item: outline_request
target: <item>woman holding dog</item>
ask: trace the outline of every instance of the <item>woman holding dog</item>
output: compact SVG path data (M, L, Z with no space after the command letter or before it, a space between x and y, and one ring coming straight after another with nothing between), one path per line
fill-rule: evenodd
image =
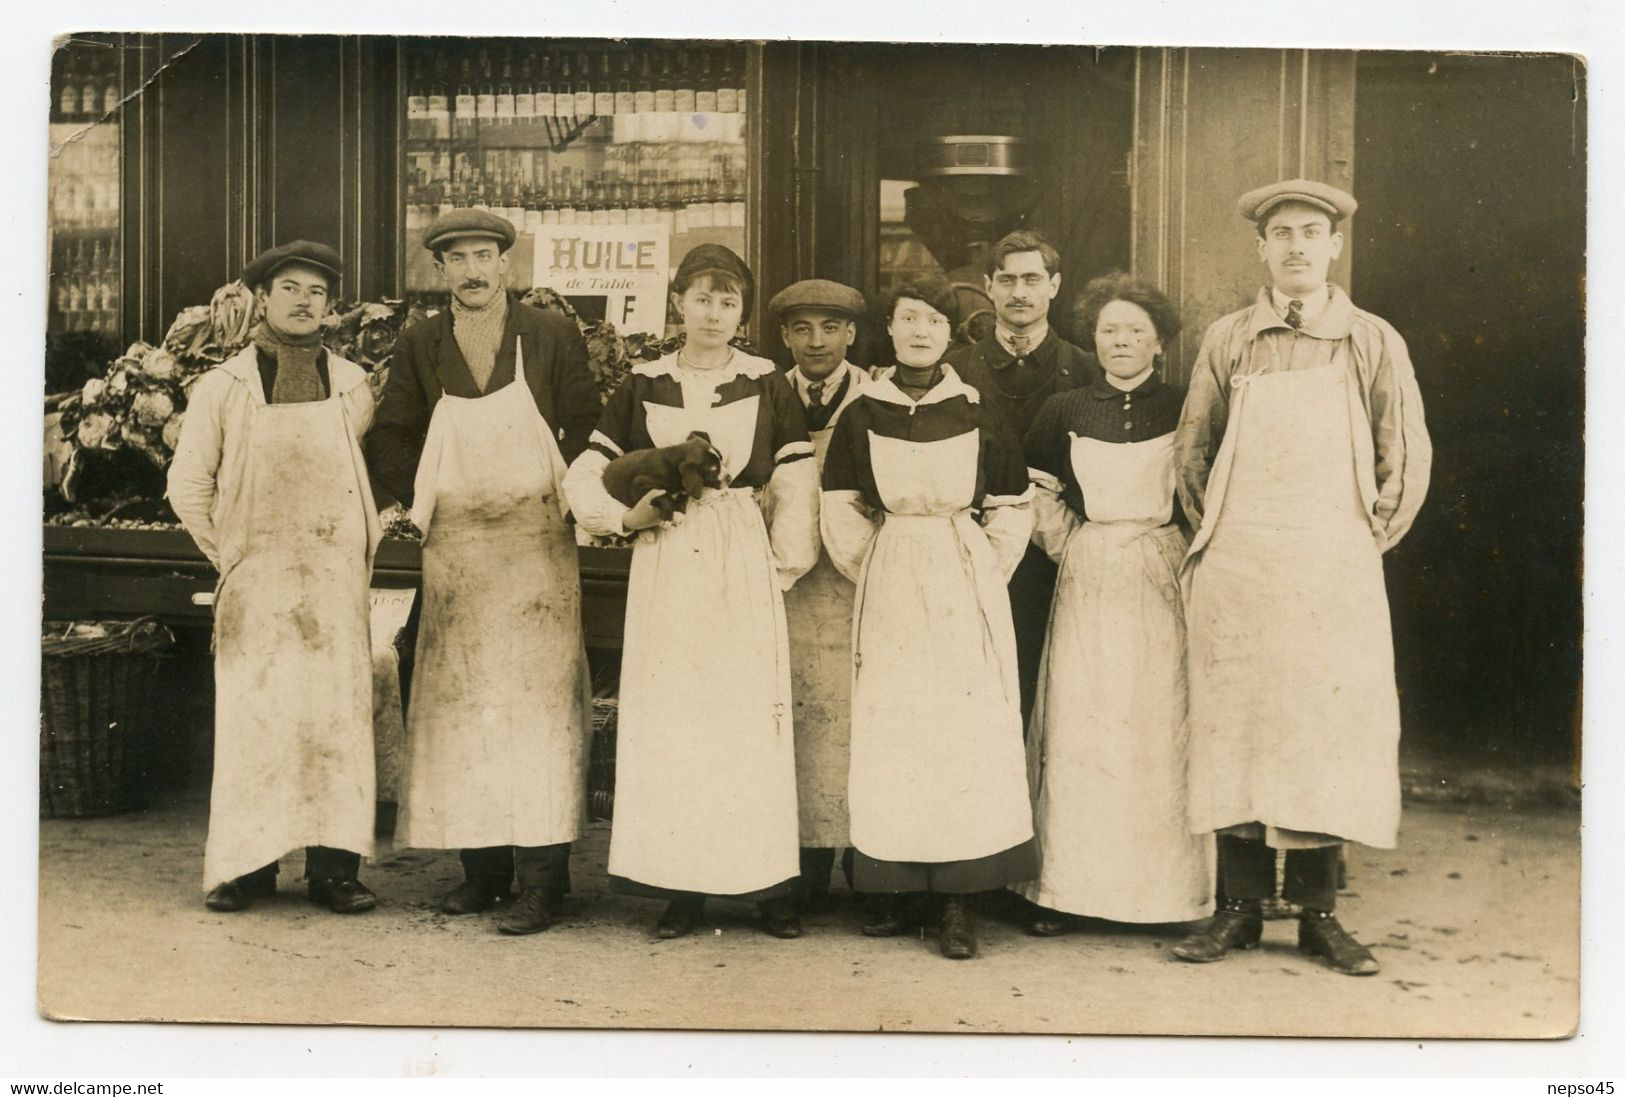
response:
M717 244L691 250L675 272L672 299L686 332L682 349L655 362L638 364L610 398L587 450L570 468L564 491L582 528L598 536L636 535L627 601L619 703L616 790L608 874L622 891L668 900L655 934L671 939L692 932L710 895L758 902L765 932L788 939L802 931L789 897L799 873L798 819L787 635L782 595L818 558L818 495L813 452L797 397L771 361L741 352L729 345L755 293L753 275L735 253ZM636 451L682 444L695 432L706 435L720 456L722 488L707 487L669 522L661 522L657 488L629 507L604 488L604 471L612 460Z
M1032 878L1036 868L1024 756L1014 633L1006 584L1023 555L1032 529L1027 472L1021 451L998 415L944 361L958 306L953 288L941 277L926 277L894 289L886 313L897 364L864 390L837 421L823 468L822 527L825 545L836 568L855 583L849 812L857 889L883 896L864 933L884 937L904 932L913 920L902 899L908 893L931 893L940 901L940 951L951 959L968 959L977 952L972 906L974 895Z

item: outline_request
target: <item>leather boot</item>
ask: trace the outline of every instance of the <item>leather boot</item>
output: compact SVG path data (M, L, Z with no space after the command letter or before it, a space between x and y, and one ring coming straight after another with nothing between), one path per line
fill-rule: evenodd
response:
M498 922L498 931L506 935L528 935L546 930L552 923L552 906L548 891L540 886L524 888L511 908Z
M899 894L883 894L876 897L868 917L862 927L862 933L869 937L889 937L898 935L906 931L908 927L904 914L903 896Z
M460 884L442 897L438 908L445 914L462 915L483 912L492 909L499 895L507 891L506 884L493 877L468 877Z
M802 933L802 924L791 900L785 897L780 897L760 902L758 905L763 931L769 935L781 939L797 939Z
M1048 908L1038 907L1029 922L1028 929L1031 935L1041 937L1056 937L1070 933L1077 925L1075 916Z
M703 913L705 900L704 896L694 895L685 895L672 900L658 922L655 931L656 937L663 939L673 939L685 936L692 932Z
M1226 900L1204 928L1175 945L1172 951L1175 956L1184 961L1203 963L1220 960L1234 949L1249 949L1257 947L1261 939L1263 922L1259 902L1255 900Z
M207 893L205 900L206 907L210 910L218 912L238 912L249 908L252 904L252 900L238 880L231 880L218 885Z
M947 958L958 960L970 959L976 955L977 947L972 911L974 902L970 896L949 895L944 902L939 937L939 944L942 955Z
M318 878L308 882L308 895L312 902L327 906L330 911L341 914L359 913L374 909L377 904L376 896L365 885L354 879Z
M1306 911L1299 919L1299 949L1308 955L1324 957L1331 969L1343 974L1357 976L1373 975L1380 971L1380 964L1368 949L1346 932L1329 912Z

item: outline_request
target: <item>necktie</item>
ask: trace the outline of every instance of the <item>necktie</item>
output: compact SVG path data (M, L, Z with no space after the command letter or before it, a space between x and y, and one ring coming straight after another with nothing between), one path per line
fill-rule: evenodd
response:
M1304 304L1301 300L1293 299L1289 301L1286 314L1284 318L1288 326L1295 330L1300 330L1303 325L1302 309Z
M1018 358L1024 357L1030 348L1030 336L1023 334L1011 334L1009 337L1011 350L1014 356Z
M809 383L808 388L809 408L815 411L821 409L822 405L822 396L825 386L823 381Z

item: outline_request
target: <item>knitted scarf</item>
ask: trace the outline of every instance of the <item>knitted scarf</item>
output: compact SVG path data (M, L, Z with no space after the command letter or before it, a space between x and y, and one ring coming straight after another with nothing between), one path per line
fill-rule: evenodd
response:
M454 336L480 392L484 392L494 370L503 335L508 309L506 291L499 291L490 304L478 309L467 307L453 297L451 304Z
M270 403L277 404L317 401L326 398L315 363L322 348L319 330L306 336L284 336L272 331L262 319L251 331L251 338L256 347L276 361L277 367Z

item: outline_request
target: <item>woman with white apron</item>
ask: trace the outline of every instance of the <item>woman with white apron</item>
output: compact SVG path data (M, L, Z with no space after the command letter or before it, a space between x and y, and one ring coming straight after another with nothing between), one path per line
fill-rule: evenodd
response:
M1037 879L1013 889L1040 907L1030 924L1032 934L1053 937L1071 930L1077 915L1134 923L1182 922L1204 917L1211 907L1213 840L1187 829L1185 631L1177 576L1188 542L1176 519L1173 444L1185 390L1161 382L1156 367L1164 343L1179 331L1175 306L1153 287L1116 273L1086 285L1079 311L1105 373L1088 387L1049 398L1035 419L1023 445L1035 491L1036 541L1060 566L1027 748L1040 869Z
M442 394L434 407L414 486L412 521L423 533L423 599L407 722L407 757L397 839L399 846L470 850L513 847L520 899L497 927L508 935L538 932L551 922L549 887L564 870L570 845L584 830L590 722L590 681L581 630L578 559L561 485L566 469L553 431L542 417L526 379L522 340L516 340L515 377L507 384L478 398Z
M857 889L884 897L863 932L874 937L896 935L908 925L900 897L914 892L942 895L940 948L945 956L961 960L976 954L972 896L1031 878L1036 867L1024 760L1014 635L1006 583L1023 554L1032 529L1027 475L1019 446L980 398L944 361L957 304L952 286L940 277L926 277L894 289L886 315L898 363L842 413L831 439L823 473L823 536L834 567L855 583L849 810Z
M817 557L817 496L813 451L795 395L771 361L741 353L729 345L751 303L753 277L738 256L717 244L691 249L673 277L673 302L684 322L686 344L673 356L637 365L611 397L588 449L572 465L564 487L581 528L600 536L637 532L629 581L620 684L615 802L608 871L619 890L669 901L655 933L669 939L693 931L708 895L756 901L768 934L794 938L801 932L789 896L799 873L794 743L783 592L812 567ZM608 461L630 451L681 443L693 431L705 432L722 456L725 485L690 501L681 519L660 525L652 492L630 509L610 496L601 483Z
M275 892L278 859L292 848L306 847L310 898L340 914L369 910L377 900L357 878L360 859L372 855L375 808L368 584L373 554L381 534L358 441L370 422L373 402L363 369L322 349L318 329L340 261L331 248L302 241L270 250L250 264L243 281L256 290L263 316L250 345L202 378L193 390L168 477L168 495L178 516L219 573L214 602L215 750L203 881L210 909L236 912Z

